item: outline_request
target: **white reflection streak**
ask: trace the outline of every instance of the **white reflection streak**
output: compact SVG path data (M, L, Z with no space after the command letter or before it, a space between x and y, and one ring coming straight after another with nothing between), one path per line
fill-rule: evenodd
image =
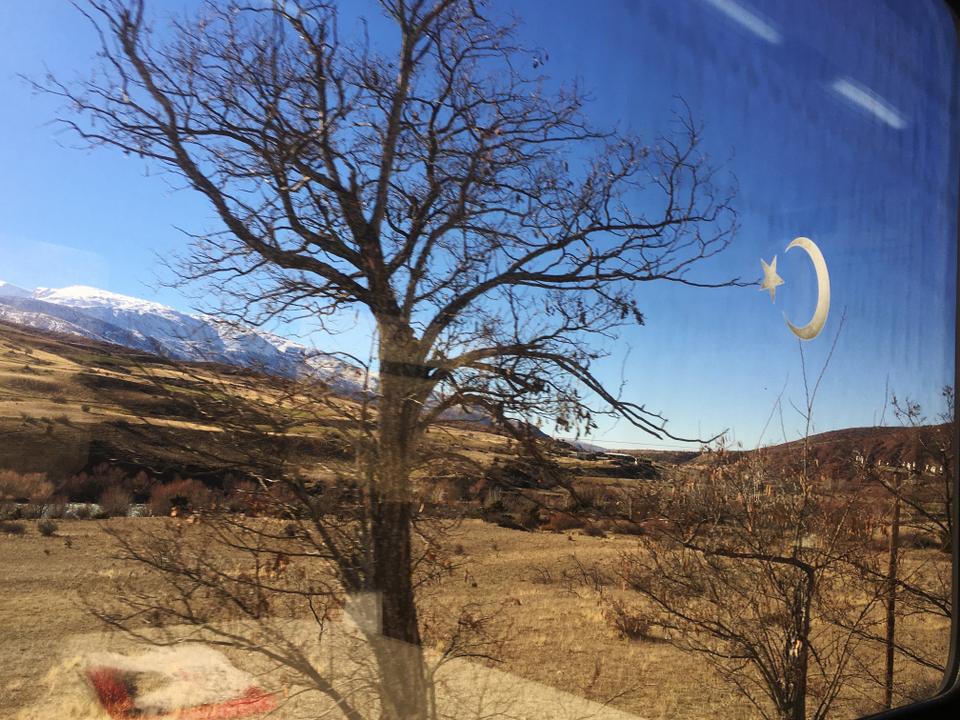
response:
M870 113L883 122L895 129L900 130L906 128L906 122L899 112L882 98L871 90L856 83L848 78L837 78L831 85L831 89L845 99Z
M734 0L703 0L707 3L755 35L772 44L779 44L782 40L782 36L775 27Z

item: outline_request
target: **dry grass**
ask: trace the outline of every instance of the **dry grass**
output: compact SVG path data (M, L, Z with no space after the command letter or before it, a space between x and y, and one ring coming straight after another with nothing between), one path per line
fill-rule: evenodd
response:
M616 596L621 589L603 578L577 582L581 568L614 560L619 550L633 547L634 540L626 536L590 537L577 530L567 533L526 533L507 530L477 521L465 521L448 540L462 566L454 575L424 592L425 612L439 614L471 602L499 608L496 631L507 640L498 670L649 718L756 717L755 712L699 658L692 657L663 642L626 638L611 621L608 604L600 601L597 588ZM5 568L0 587L0 665L6 668L0 689L3 717L39 701L42 677L61 662L62 645L66 639L102 629L75 601L80 593L105 592L107 579L133 570L109 561L102 524L90 521L61 521L57 535L44 538L32 524L19 536L0 535L0 563ZM872 708L870 696L861 697L861 688L851 688L832 716L849 718ZM944 642L944 624L928 619L911 620L910 631L929 642ZM905 690L930 686L930 676L904 664L898 670L898 682ZM174 522L164 518L106 520L110 527L136 527L138 523ZM863 660L878 670L880 653ZM144 583L155 582L141 575Z

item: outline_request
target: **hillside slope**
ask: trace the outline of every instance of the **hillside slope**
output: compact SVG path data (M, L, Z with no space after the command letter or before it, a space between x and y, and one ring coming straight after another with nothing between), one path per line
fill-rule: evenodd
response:
M227 472L247 449L228 447L226 431L231 430L234 444L248 423L249 441L271 435L303 438L304 461L318 466L318 473L334 473L345 457L326 457L324 448L347 428L354 428L361 401L331 384L295 381L221 363L180 362L112 344L0 322L0 468L64 476L104 461L147 465L159 474L182 472L214 476ZM508 441L482 424L473 425L459 421L438 428L430 434L450 449L485 463ZM208 467L198 467L195 456L206 456Z

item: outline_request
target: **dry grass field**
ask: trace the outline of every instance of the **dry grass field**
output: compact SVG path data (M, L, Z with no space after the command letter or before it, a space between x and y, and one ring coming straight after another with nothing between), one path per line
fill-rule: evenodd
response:
M505 640L497 670L532 683L522 693L540 692L542 717L560 717L567 692L644 718L756 717L756 712L728 685L717 678L703 659L685 654L665 643L621 639L606 621L597 594L582 586L562 581L563 573L575 569L574 558L585 564L615 560L618 550L630 547L636 540L625 536L590 537L581 533L530 533L509 530L478 521L465 521L449 538L461 555L462 568L424 595L426 611L476 603L499 608L494 630ZM80 597L108 599L111 578L138 570L109 560L109 539L103 528L126 529L177 521L158 518L117 518L106 521L61 521L55 536L42 537L32 522L22 536L0 535L0 606L1 717L41 717L52 702L71 698L74 717L102 718L75 668L79 655L107 650L130 649L120 636L105 631L81 604ZM859 697L862 688L850 688L831 716L852 717L876 707L869 698ZM939 623L924 628L920 622L914 629L946 651L946 627ZM933 676L905 666L898 683L932 682ZM879 668L880 654L864 659Z
M625 639L609 622L610 599L625 599L643 613L643 605L611 577L622 552L635 549L638 538L589 523L560 532L515 530L478 519L465 519L443 541L454 558L456 569L422 590L422 617L441 626L467 605L493 615L489 631L498 642L495 658L460 661L447 706L455 717L611 717L635 716L656 719L758 717L757 710L702 657L656 639ZM178 367L157 358L103 345L0 325L0 471L40 472L53 484L103 461L124 462L121 451L138 456L143 465L176 467L178 456L160 443L133 445L122 424L148 421L184 444L216 446L222 429L191 412L195 398L221 400L217 393L249 394L250 405L272 401L259 379L221 366ZM103 520L58 520L54 534L42 535L35 519L18 521L24 532L0 534L0 718L105 718L78 670L89 653L132 648L120 635L101 626L81 601L109 603L113 579L132 578L148 589L160 586L140 568L113 560L109 530L130 531L183 521L166 517L114 518ZM508 439L463 422L433 428L427 442L479 476L496 462L508 463L513 455ZM881 673L881 647L867 643L855 658L858 669L834 705L831 717L848 718L878 709L880 688L865 676ZM569 457L557 456L559 466L578 472L579 491L610 498L641 481L613 474L608 464ZM934 616L907 614L897 630L933 656L947 657L947 622ZM322 437L358 407L355 399L337 398L307 419L305 436ZM900 658L896 684L905 692L933 692L937 674ZM943 566L948 557L935 549L910 548L905 554L903 568ZM315 464L315 481L325 481L351 463L342 457L325 457ZM273 717L318 717L302 699L283 706ZM653 457L658 472L686 458ZM478 690L496 672L498 691L486 694ZM428 498L439 507L448 502L446 488ZM607 568L606 579L581 572L594 567ZM231 657L240 668L253 670L248 657ZM424 636L431 651L438 640L429 626ZM562 492L542 491L541 500L551 502Z

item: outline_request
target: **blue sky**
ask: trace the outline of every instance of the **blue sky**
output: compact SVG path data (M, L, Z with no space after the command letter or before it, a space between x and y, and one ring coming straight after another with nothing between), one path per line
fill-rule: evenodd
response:
M715 162L736 176L741 228L731 249L697 271L701 278L760 277L760 260L776 256L783 281L774 304L755 287L706 290L648 284L637 290L648 324L623 334L599 369L614 387L625 381L623 396L665 413L675 434L705 436L726 428L745 446L796 438L801 423L788 402L804 403L798 341L786 328L784 316L802 326L817 303L812 266L800 250L783 253L794 236L810 236L825 254L832 281L831 313L822 335L803 345L809 375L821 367L844 310L847 317L814 409L814 430L873 424L883 413L885 387L917 399L933 414L940 409L939 391L953 376L957 171L949 109L955 41L943 8L918 2L662 0L596 2L529 0L492 6L491 13L511 8L524 22L521 39L550 53L544 70L558 80L578 78L595 98L587 113L600 125L631 129L651 138L668 129L679 95L705 125L705 146ZM0 148L0 278L25 287L88 284L189 309L189 302L169 289L155 289L158 260L185 246L185 238L174 226L199 231L212 226L210 211L196 195L172 188L142 163L110 151L88 152L69 148L73 139L47 124L57 111L54 100L33 94L15 73L42 77L45 65L66 78L87 68L95 48L91 30L67 2L8 3L0 17L0 92L4 98ZM659 445L624 423L604 422L595 438L613 446ZM363 322L337 338L313 338L320 347L367 352ZM782 390L784 429L778 417L760 434ZM154 7L190 5L192 0L153 3Z

